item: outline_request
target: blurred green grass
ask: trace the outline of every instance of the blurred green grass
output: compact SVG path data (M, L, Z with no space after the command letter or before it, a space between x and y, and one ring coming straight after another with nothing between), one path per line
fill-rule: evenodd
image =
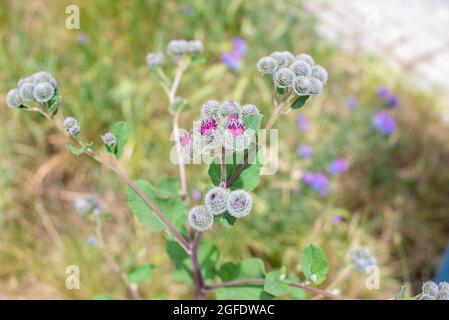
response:
M59 82L64 101L63 112L80 118L83 139L100 143L100 136L113 121L124 120L132 127L132 135L122 161L131 176L157 182L165 176L177 177L177 167L169 162L171 124L165 96L156 78L145 65L146 52L163 49L168 41L175 38L200 39L205 42L207 63L187 72L178 94L187 98L194 108L182 117L182 126L188 128L205 100L230 98L258 105L267 117L271 111L271 93L255 69L257 59L276 50L289 50L295 53L308 52L330 71L330 81L325 94L300 111L311 119L311 131L305 136L295 126L296 112L281 119L280 170L277 175L265 177L256 192L254 213L231 230L217 229L208 237L221 248L221 261L257 256L274 268L284 264L294 270L301 250L311 241L320 244L331 257L331 281L346 264L343 257L353 244L360 243L370 246L379 259L382 273L381 290L368 290L363 287L364 275L352 274L338 286L348 296L363 298L391 298L403 282L411 281L416 290L421 280L430 278L447 240L448 224L440 223L446 213L449 148L447 130L436 115L437 99L407 84L404 75L388 68L380 58L342 52L340 48L322 41L314 31L314 21L296 1L150 1L13 1L1 0L0 20L0 101L21 76L45 69L52 73ZM118 260L125 262L129 257L156 265L157 276L140 288L145 298L191 298L188 287L172 282L163 237L143 230L127 210L123 184L86 158L73 158L64 148L64 141L51 126L35 115L9 111L5 106L0 112L0 188L0 292L8 298L93 298L102 292L118 299L126 297L126 292L118 277L107 265L96 247L86 246L86 239L93 231L93 225L74 212L73 201L77 195L96 192L114 219L107 224L107 237ZM297 175L309 165L295 155L297 146L305 141L313 145L316 155L311 168L321 169L333 158L344 156L351 160L351 169L340 178L333 180L331 197L323 199L299 189ZM394 113L398 121L399 132L388 139L377 136L370 125L372 112L380 108L375 92L382 83L388 84L401 98L401 105ZM219 60L220 53L229 49L232 36L241 36L247 41L249 49L242 71L231 73ZM206 187L208 181L206 165L188 167L189 189ZM72 263L81 267L81 290L66 290L64 269ZM67 30L65 8L71 4L79 5L81 12L81 30ZM361 106L351 113L344 105L349 94L357 96ZM330 217L336 213L346 217L342 224L332 224ZM88 37L86 45L77 42L80 31Z

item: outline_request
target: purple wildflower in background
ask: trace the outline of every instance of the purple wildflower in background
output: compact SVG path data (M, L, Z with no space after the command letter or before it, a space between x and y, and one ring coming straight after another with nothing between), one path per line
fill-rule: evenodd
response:
M239 37L233 37L231 40L234 49L230 52L225 52L221 54L221 62L226 65L229 69L233 71L239 71L242 67L242 58L246 55L247 51L247 46L246 42L243 38Z
M389 135L396 131L396 124L395 120L391 114L386 110L381 110L375 114L372 119L372 123L375 128L381 133L385 135Z
M358 101L356 97L355 96L351 96L347 98L346 102L346 106L350 108L350 109L354 109L354 108L358 107Z
M336 176L340 174L346 170L349 166L349 162L348 160L344 158L340 158L335 160L330 163L328 169L331 174L331 175Z
M388 105L388 106L393 108L399 105L399 97L394 94L387 86L383 85L378 89L377 93L378 97Z
M327 196L329 193L329 180L327 176L323 173L321 172L305 172L302 179L305 184L309 186L322 197Z
M297 117L297 126L301 132L307 132L309 128L309 121L307 117L303 115L301 115Z
M343 222L343 217L340 215L332 215L331 218L331 222L334 224L338 224L342 222Z
M311 157L313 153L312 149L310 145L306 144L302 143L304 144L300 144L300 145L298 148L297 152L300 157L305 158L307 159Z
M77 40L78 44L87 44L88 42L88 38L87 34L86 34L83 32L79 32L77 35Z
M202 196L202 192L201 191L197 189L193 189L191 193L191 196L194 201L196 201L201 200Z

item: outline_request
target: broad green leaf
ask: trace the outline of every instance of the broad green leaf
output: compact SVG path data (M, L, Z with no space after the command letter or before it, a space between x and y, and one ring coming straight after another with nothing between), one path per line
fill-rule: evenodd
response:
M279 95L283 95L286 91L286 88L283 88L277 87L277 89L276 89Z
M304 106L305 103L309 97L310 96L299 96L292 102L291 107L293 109L298 109Z
M316 281L312 282L315 284L320 284L325 281L327 274L329 270L328 260L325 253L319 246L313 244L309 244L306 248L301 256L300 260L300 264L303 272L305 276L309 279L312 275L316 275Z
M257 157L253 162L255 163L246 164L244 168L236 178L231 186L231 190L242 189L248 191L252 191L259 185L260 181L260 172L262 165L262 149L257 150ZM219 161L215 161L210 164L208 172L213 184L217 186L221 183L221 165ZM238 166L241 161L234 158L234 162L226 165L227 180L231 178L232 173Z
M243 119L245 126L246 129L251 129L255 131L257 134L258 129L260 128L263 116L262 114L256 114L254 115L245 115L244 114Z
M160 181L157 185L157 193L158 197L163 198L175 198L179 197L179 192L180 188L179 179L171 177L167 178L165 178Z
M92 143L88 143L90 144L85 144L79 147L73 146L75 145L67 144L66 143L65 148L71 152L73 154L77 156L79 156L88 150L92 145Z
M254 258L244 260L239 263L228 262L222 265L218 272L218 275L222 281L226 281L250 279L264 279L265 275L264 266L262 260ZM273 299L272 295L264 291L263 285L243 285L241 286L229 287L221 288L216 291L216 298L220 300L235 299Z
M179 198L159 198L157 189L149 182L145 180L134 181L137 186L166 216L178 230L182 230L186 221L186 209L184 204ZM134 190L128 186L126 190L128 197L128 205L130 209L137 217L139 221L145 227L157 231L161 231L165 230L165 226L150 208Z
M237 219L234 216L230 215L227 211L221 215L220 216L220 220L222 224L226 227L232 227L235 223Z
M290 286L289 295L291 297L294 299L298 300L302 300L306 299L306 290L299 288ZM295 274L293 273L288 276L289 281L297 283L301 282L300 281L299 277Z
M285 270L277 270L267 273L267 274L265 278L264 290L269 293L275 296L279 296L287 294L289 291L290 287L286 282L286 277Z
M128 131L127 124L122 121L118 121L120 122L116 122L111 128L110 131L116 138L116 143L112 148L106 145L104 145L106 151L113 154L118 159L119 159L124 149L128 136Z
M154 268L154 266L150 264L143 264L134 268L129 272L128 273L128 278L131 283L139 283L143 282L147 280L152 276Z
M166 246L167 253L172 261L174 262L175 268L173 275L173 280L190 284L192 281L192 264L191 259L180 246L176 241L169 240ZM214 279L217 273L216 266L219 256L219 252L217 247L209 241L203 239L198 249L198 258L204 278L207 279Z

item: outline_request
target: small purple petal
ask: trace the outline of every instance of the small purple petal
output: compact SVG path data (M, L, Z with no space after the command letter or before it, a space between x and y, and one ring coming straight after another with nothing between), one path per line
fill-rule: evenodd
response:
M372 119L372 125L381 133L385 135L389 135L395 132L397 126L395 120L391 114L386 110L381 110L375 114Z
M378 88L377 94L380 99L384 100L390 95L390 91L386 85L383 85Z
M88 42L88 38L87 34L86 34L83 32L79 32L77 35L77 40L78 44L86 44Z
M352 96L350 96L346 101L346 106L350 108L351 109L353 109L359 106L358 101L356 97Z
M234 51L232 52L222 53L221 56L221 62L226 65L229 69L233 71L237 71L241 69L242 65L241 58L241 56L239 52Z
M298 148L297 152L299 156L307 159L311 157L313 153L311 146L307 144L300 144L300 145Z
M337 159L331 162L328 169L331 174L331 175L336 176L340 174L346 170L349 166L349 162L347 159L341 158L342 159Z
M309 121L307 117L302 115L301 115L297 117L297 126L301 132L307 132L309 128Z
M247 44L245 40L243 38L239 37L233 37L231 40L232 43L234 48L234 51L238 52L240 55L241 56L245 55L247 52Z
M340 215L333 215L331 218L331 222L334 224L338 224L342 222L343 222L343 217Z
M202 197L202 193L201 191L197 189L193 189L191 192L191 196L194 201L197 201L201 199Z
M393 108L397 106L399 103L399 99L398 97L394 95L390 95L387 99L387 102L388 106L393 107Z

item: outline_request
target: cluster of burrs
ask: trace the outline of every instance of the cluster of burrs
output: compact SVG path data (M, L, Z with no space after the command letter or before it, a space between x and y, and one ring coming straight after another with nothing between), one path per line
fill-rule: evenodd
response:
M423 284L422 288L422 292L419 298L421 300L449 300L449 283L447 282L441 282L438 284L432 281L428 281Z
M310 55L303 53L295 57L293 54L287 51L280 52L276 51L269 56L265 56L258 61L256 66L260 73L265 76L271 76L277 88L288 90L290 89L298 96L316 96L320 95L328 79L328 73L324 67L315 63L314 59Z
M241 152L249 147L254 138L255 132L246 128L243 117L247 116L259 114L259 110L255 105L249 104L241 106L238 102L231 100L224 101L223 103L213 100L209 100L203 106L201 112L201 118L197 121L195 121L192 131L184 134L180 137L181 150L185 158L189 159L193 159L195 155L199 155L214 149L223 147L232 152Z
M253 200L251 195L244 190L236 190L229 192L224 188L220 187L214 187L206 193L203 205L197 205L191 209L188 215L188 220L191 227L196 230L200 231L204 231L212 228L214 221L214 217L227 213L236 218L241 218L249 214L252 208Z

